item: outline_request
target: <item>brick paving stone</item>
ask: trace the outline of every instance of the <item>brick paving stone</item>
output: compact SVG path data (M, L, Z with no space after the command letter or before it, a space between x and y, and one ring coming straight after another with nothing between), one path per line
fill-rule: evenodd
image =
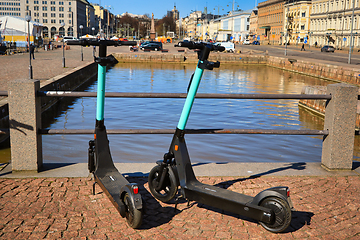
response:
M271 187L283 182L288 184L292 191L292 198L295 209L290 229L286 232L281 234L273 234L265 230L257 223L242 217L203 205L194 203L187 207L187 201L181 201L175 213L173 203L168 204L160 203L151 196L147 189L146 179L140 178L133 178L130 182L138 182L142 187L141 192L148 203L148 208L144 216L144 224L142 228L135 230L128 227L125 220L121 218L106 196L99 191L94 197L91 193L92 183L91 178L77 178L45 179L28 179L24 180L8 179L1 181L1 185L7 190L0 192L0 239L39 239L43 238L52 239L159 239L297 239L359 239L360 205L359 195L360 189L360 177L263 177L256 179L244 179L232 189L239 192L243 192L245 186L257 193L265 187ZM28 196L37 191L36 197L31 197L23 207L21 202L14 204L8 204L18 197L17 189L22 189ZM229 187L232 178L212 178L199 178L200 180L217 184L227 181L223 186ZM59 187L65 189L66 194L61 198L54 194L46 197L41 197L43 192L56 192ZM341 187L340 191L328 189ZM32 212L31 207L36 208L37 213ZM309 194L303 194L305 188ZM42 185L37 188L31 185ZM351 195L347 190L351 189ZM79 191L81 185L82 191Z

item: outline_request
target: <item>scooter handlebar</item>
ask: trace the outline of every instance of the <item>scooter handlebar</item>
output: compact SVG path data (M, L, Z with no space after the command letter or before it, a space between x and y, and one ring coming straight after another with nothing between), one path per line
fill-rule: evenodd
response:
M225 51L225 47L217 45L207 43L199 42L187 41L183 41L176 44L173 46L178 47L185 47L191 49L196 49L201 50L205 48L205 47L209 47L210 49L210 51Z

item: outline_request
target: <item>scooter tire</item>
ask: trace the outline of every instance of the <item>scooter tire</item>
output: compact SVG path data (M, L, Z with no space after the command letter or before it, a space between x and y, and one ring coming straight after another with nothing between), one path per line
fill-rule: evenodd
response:
M259 224L267 230L274 233L279 233L285 231L289 226L291 222L292 216L290 207L287 201L278 197L277 197L271 196L273 197L268 197L263 200L260 202L260 206L265 207L271 209L274 213L275 214L274 221L273 223L269 223L259 222L261 223Z
M160 170L160 166L156 166L150 171L148 179L149 187L150 191L155 198L165 203L168 202L174 198L177 192L178 188L176 178L174 173L171 168L169 170L165 180L164 179L164 184L165 186L159 191L156 190L156 180L158 176Z
M124 196L124 197L123 201L127 209L125 217L127 222L130 227L135 229L140 227L142 222L142 212L141 208L140 210L135 208L128 193L127 192Z

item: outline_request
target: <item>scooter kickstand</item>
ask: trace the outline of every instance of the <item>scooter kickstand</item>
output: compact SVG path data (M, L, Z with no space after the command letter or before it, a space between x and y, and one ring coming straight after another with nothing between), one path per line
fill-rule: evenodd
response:
M93 179L94 177L93 188L93 195L95 195L95 191L96 179L94 174Z
M175 202L175 206L174 211L176 214L177 207L179 200L182 196L181 194L180 196L176 197Z

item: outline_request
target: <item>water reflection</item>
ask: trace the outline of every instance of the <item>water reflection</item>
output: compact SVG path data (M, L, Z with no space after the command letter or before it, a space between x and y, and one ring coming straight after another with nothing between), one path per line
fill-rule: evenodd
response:
M321 149L322 141L321 137L305 136L246 135L187 135L187 142L191 158L196 162L319 162L321 158ZM268 129L322 129L323 125L322 119L298 108L298 100L265 100L196 99L186 128L221 128ZM312 85L326 85L330 82L265 66L248 66L226 65L222 64L220 69L205 72L198 93L300 93L303 86ZM190 77L194 70L194 66L171 64L148 64L120 63L109 69L107 76L106 91L119 92L173 92L182 93L186 91ZM181 111L185 99L125 99L107 98L105 104L105 123L108 129L159 128L172 129L176 127ZM109 135L112 154L115 162L153 162L161 158L167 150L171 140L171 135ZM76 135L55 136L43 136L43 154L45 162L87 162L87 154L88 142L92 136ZM69 108L48 125L52 128L83 129L90 129L94 127L96 98L81 98L75 100ZM88 91L96 91L96 83L88 87Z

